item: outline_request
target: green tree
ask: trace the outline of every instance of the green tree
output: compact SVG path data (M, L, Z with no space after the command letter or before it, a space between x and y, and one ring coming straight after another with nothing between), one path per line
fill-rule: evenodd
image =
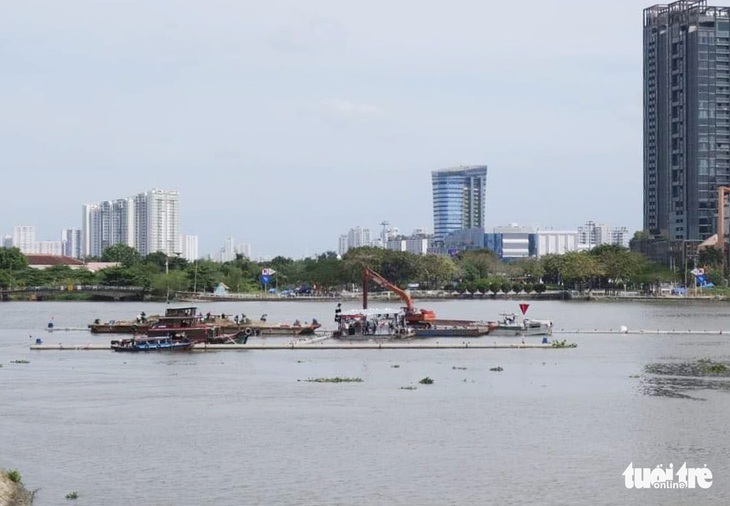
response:
M571 285L582 293L585 289L590 287L591 280L600 277L603 273L601 266L596 258L585 252L571 252L563 255L563 264L560 274L563 280L566 285Z
M459 270L463 279L469 281L481 278L485 278L497 273L500 264L499 260L492 251L486 249L476 250L463 252L459 257Z
M514 264L515 272L515 277L531 282L539 282L545 273L545 269L542 262L536 258L526 258L517 260Z
M139 253L136 249L124 244L115 244L105 249L101 257L101 262L119 262L125 267L130 267L136 265L141 262L141 257Z
M724 265L723 264L722 252L719 248L712 246L699 250L699 264L703 266L710 267L715 267Z
M626 288L638 274L645 263L645 259L642 255L632 252L625 248L615 245L602 245L595 248L589 252L591 256L598 259L601 276L601 283L603 287L614 291L621 287Z
M28 264L26 256L16 247L9 248L0 248L0 270L17 271L26 268Z

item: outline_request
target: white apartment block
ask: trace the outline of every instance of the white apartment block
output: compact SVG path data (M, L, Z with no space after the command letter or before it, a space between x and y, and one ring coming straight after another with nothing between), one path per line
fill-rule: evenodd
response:
M611 230L611 237L610 242L611 244L621 246L628 249L631 236L627 228L628 227L613 227Z
M22 225L18 226L15 226L13 230L12 245L20 250L23 254L31 254L36 253L36 230L35 226Z
M158 251L170 256L181 253L179 192L154 189L135 196L116 200L84 205L82 211L82 252L84 257L91 256L100 257L107 247L117 244L124 244L137 249L143 257Z
M61 238L63 255L67 257L78 259L82 258L82 230L75 228L62 230Z
M235 243L233 238L229 237L230 238L226 238L224 247L220 249L219 261L223 263L232 261L236 259Z
M12 235L3 235L2 238L2 247L5 248L9 248L13 247Z
M37 254L59 256L63 256L63 245L62 241L37 241L35 244L35 249L34 253Z
M402 238L394 238L388 240L386 244L386 249L393 251L397 251L406 252L407 248L406 240Z
M338 243L338 254L341 256L348 252L348 236L346 235L340 235Z
M610 227L605 224L598 224L592 221L588 221L584 226L578 227L578 244L584 249L591 249L598 246L611 243L611 238Z
M578 231L564 231L540 230L536 232L537 241L537 257L553 254L561 255L570 252L578 250Z
M247 259L251 259L252 252L251 245L249 244L244 244L236 246L235 251L237 255L241 255Z
M143 240L139 247L140 254L144 256L156 252L161 252L171 256L181 253L180 234L180 222L179 193L175 191L170 191L154 189L138 196L138 202L144 201L146 205L144 220L138 215L138 230L142 231L141 237Z
M338 253L343 256L349 250L355 248L367 246L371 246L370 230L367 228L362 228L358 226L358 227L349 230L349 232L345 235L340 235L338 246Z
M200 258L199 251L199 245L198 236L188 235L183 235L182 238L182 257L190 262L194 262Z

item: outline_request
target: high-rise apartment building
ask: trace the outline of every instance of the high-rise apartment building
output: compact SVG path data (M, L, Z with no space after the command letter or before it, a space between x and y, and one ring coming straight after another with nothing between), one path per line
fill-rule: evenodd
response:
M120 244L136 247L135 236L135 212L133 199L128 198L102 202L97 204L87 204L82 207L82 231L84 256L100 257L107 248L113 245Z
M627 248L629 247L631 236L627 227L613 227L611 230L611 244L621 246Z
M352 229L350 229L346 235L341 235L338 244L338 253L343 256L348 250L360 247L368 246L372 245L371 237L369 228L363 228L359 226Z
M591 249L604 244L611 244L611 236L610 227L605 224L596 223L592 221L588 221L584 226L578 226L578 244L587 249Z
M22 225L18 226L14 226L13 231L12 245L20 250L23 254L32 254L36 253L36 230L35 226Z
M643 36L644 46L644 229L672 241L703 240L716 233L717 186L730 185L730 7L710 7L706 1L681 0L665 5L655 5L644 10Z
M142 257L154 252L162 252L169 256L181 253L179 195L178 191L170 191L155 189L137 196L138 204L144 202L143 206L137 205L137 209L143 208L144 216L137 215L138 236L141 240L138 249Z
M442 242L446 235L457 230L484 227L487 167L486 165L472 165L432 171L433 212L435 241Z
M201 257L199 255L198 236L188 235L183 235L182 238L182 257L188 261L193 262L199 259Z
M63 254L65 256L78 259L82 258L82 231L76 228L73 228L62 231L61 238Z
M111 245L124 244L137 249L142 256L155 252L161 252L171 256L181 252L179 192L154 189L132 197L83 206L82 217L83 255L98 257Z

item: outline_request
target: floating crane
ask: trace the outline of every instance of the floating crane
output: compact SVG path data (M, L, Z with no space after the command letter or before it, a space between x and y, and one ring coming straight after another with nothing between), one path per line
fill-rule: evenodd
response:
M428 326L436 319L435 311L423 309L418 309L413 306L413 302L409 294L404 290L395 285L376 272L365 266L363 272L363 309L368 309L368 282L371 280L380 286L397 294L401 299L405 305L405 315L406 321L410 324L418 324Z

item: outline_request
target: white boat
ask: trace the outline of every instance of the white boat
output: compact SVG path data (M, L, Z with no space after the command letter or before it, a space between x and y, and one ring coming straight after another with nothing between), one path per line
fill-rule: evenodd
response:
M541 320L522 317L513 313L507 313L499 315L502 317L498 322L493 322L497 324L490 329L488 336L547 336L552 335L553 323L549 320Z

